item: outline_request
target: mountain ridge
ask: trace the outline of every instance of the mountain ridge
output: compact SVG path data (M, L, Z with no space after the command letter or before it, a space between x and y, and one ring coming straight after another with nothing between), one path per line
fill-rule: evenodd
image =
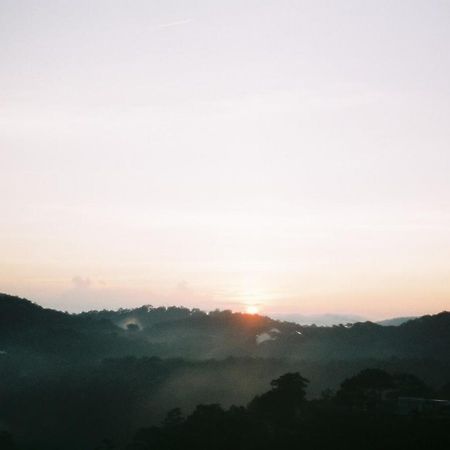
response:
M447 350L450 346L450 313L446 311L433 315L422 316L397 326L385 326L369 321L329 326L304 325L278 320L265 316L218 310L209 312L181 307L155 307L147 305L138 308L96 311L72 314L42 307L26 299L0 294L0 335L4 345L35 351L64 355L68 348L75 349L79 347L95 358L131 355L139 356L184 357L196 359L234 357L274 357L312 359L352 359L366 357L427 357L431 355L439 359L450 359Z

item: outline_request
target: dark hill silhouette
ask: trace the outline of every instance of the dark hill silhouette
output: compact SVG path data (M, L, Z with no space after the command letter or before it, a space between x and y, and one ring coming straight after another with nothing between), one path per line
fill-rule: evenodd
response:
M199 403L220 403L225 409L234 404L246 404L264 389L271 379L276 379L285 373L301 372L309 380L308 395L318 397L325 388L337 389L340 382L367 367L397 373L408 373L422 380L441 396L448 396L450 376L449 338L450 314L446 312L413 320L398 327L387 327L368 322L329 327L306 326L274 320L268 317L223 311L203 312L197 309L152 307L147 305L140 308L70 314L44 308L27 300L2 294L0 298L0 431L12 432L19 444L27 443L26 450L94 448L87 446L108 436L119 442L126 442L137 428L158 422L167 409L178 407L190 412ZM414 378L404 379L396 377L397 389L423 393L423 386ZM261 412L281 397L276 393L265 396L257 409ZM210 411L220 421L220 409L199 409L193 420L197 421ZM234 420L242 415L238 408L230 417ZM285 410L281 408L277 414L281 419ZM9 435L3 435L6 443Z
M396 317L379 321L375 322L378 324L385 326L398 326L411 320L413 320L417 318L416 316L409 316L407 317Z
M411 320L399 326L383 326L370 322L328 327L302 326L294 323L278 321L265 316L219 311L206 313L196 309L173 307L168 308L145 306L133 309L121 309L117 311L95 311L79 314L70 314L43 308L27 300L2 294L0 298L0 335L4 352L11 348L68 355L68 350L78 348L86 356L97 358L132 355L139 356L183 357L199 359L249 356L271 358L292 358L320 360L373 358L382 359L395 357L404 358L433 358L441 360L450 360L450 312L444 312Z
M0 323L1 331L13 330L21 331L27 327L32 326L45 320L49 324L60 322L70 323L72 317L62 312L44 308L26 299L21 298L0 293Z

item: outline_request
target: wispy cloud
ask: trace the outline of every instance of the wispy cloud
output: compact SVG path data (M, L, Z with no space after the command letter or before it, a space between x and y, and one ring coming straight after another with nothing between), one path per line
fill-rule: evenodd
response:
M159 25L154 28L158 30L161 29L162 29L178 26L187 24L192 22L194 20L192 19L187 19L183 20L175 21Z

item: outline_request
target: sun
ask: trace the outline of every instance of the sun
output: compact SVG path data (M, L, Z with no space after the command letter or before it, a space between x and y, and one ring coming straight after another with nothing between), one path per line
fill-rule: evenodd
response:
M246 310L247 314L252 314L252 315L260 313L259 312L259 308L255 305L248 305L247 307L246 305Z

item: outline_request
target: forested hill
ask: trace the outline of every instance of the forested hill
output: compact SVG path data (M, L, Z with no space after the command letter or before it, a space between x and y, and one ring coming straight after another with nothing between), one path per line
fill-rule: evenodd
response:
M183 308L156 308L145 306L141 308L70 314L43 308L27 300L0 294L0 445L2 429L13 434L24 450L94 449L106 436L121 444L129 441L138 428L159 423L171 408L180 407L187 413L200 403L219 403L224 407L247 404L252 398L265 390L269 382L287 372L300 372L311 381L308 390L309 398L318 398L325 389L337 389L342 380L368 367L382 369L392 373L409 373L424 381L433 392L441 393L450 380L450 314L446 312L413 320L397 327L377 325L369 322L329 327L302 326L261 316L219 311L209 313Z
M364 358L432 358L442 360L450 360L450 312L444 312L411 320L399 326L383 326L370 322L366 322L328 327L306 326L274 320L268 317L223 311L204 312L199 310L176 307L157 307L145 306L133 309L120 309L116 311L94 311L78 314L70 314L43 308L28 300L0 294L0 351L4 353L21 352L46 354L65 359L77 358L90 359L121 356L141 356L182 357L192 359L224 358L229 356L244 357L286 358L308 360L348 360Z

